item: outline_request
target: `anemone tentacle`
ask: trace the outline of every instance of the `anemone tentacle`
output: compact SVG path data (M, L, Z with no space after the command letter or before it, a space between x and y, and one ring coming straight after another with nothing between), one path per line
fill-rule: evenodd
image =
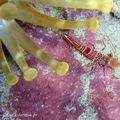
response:
M40 12L39 12L33 8L30 4L22 2L18 2L17 1L16 6L18 10L17 16L16 18L22 21L27 22L32 24L41 26L45 27L49 27L56 30L61 29L70 29L83 28L87 28L92 30L96 30L99 26L99 22L97 18L91 18L87 20L83 20L75 21L65 20L53 17L51 17ZM91 25L92 23L92 27ZM25 11L27 12L24 12Z
M0 68L1 66L6 76L6 81L5 81L7 85L11 86L16 84L18 81L18 77L12 72L11 71L5 56L3 50L2 45L0 40Z
M105 13L109 13L111 10L113 6L113 1L115 0L16 0L18 1L33 2L33 3L37 2L35 3L40 3L44 5L55 7L59 7L70 8L74 8L89 9L95 9L101 11Z
M10 26L10 30L12 35L16 40L22 47L24 49L33 55L37 58L41 60L41 61L45 63L54 69L58 75L63 75L68 71L68 67L69 68L67 63L59 61L53 58L46 53L39 47L33 42L32 41L28 36L19 26L14 20L12 23L11 21L9 28Z
M0 17L3 19L7 20L11 20L15 18L17 14L17 9L16 5L12 3L7 2L3 4L0 6Z
M26 62L22 51L19 45L16 41L11 35L11 33L9 29L8 22L8 21L3 21L4 22L2 27L0 29L0 38L8 50L12 56L13 58L16 62L24 74L24 78L26 81L30 81L34 79L37 75L37 70L33 68L30 68ZM11 21L9 21L9 22L13 22Z

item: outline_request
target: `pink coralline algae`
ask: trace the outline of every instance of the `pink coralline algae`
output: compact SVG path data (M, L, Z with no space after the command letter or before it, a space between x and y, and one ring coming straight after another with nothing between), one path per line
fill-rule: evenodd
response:
M55 58L69 63L70 68L68 72L65 76L60 77L55 74L51 68L46 65L27 53L25 55L27 61L31 67L36 67L38 70L38 75L36 79L32 82L28 82L24 81L22 75L20 75L20 80L18 84L10 89L9 102L6 109L10 110L9 111L10 117L11 120L17 120L17 118L21 120L120 120L120 99L119 101L120 93L120 84L118 80L112 78L112 71L106 68L96 65L94 70L91 72L91 65L87 64L87 60L83 56L78 53L76 55L76 50L65 42L62 38L62 33L67 33L76 37L77 39L90 45L89 42L96 46L98 45L102 45L102 39L97 38L95 32L87 30L75 30L67 31L69 30L63 31L64 30L58 31L54 31L40 27L24 23L21 23L21 25L25 31L26 31L36 44L37 44L44 50L48 53ZM64 12L63 17L66 19L79 19L81 14L84 19L84 17L88 18L92 16L97 16L102 14L97 11L91 11L71 9L63 9L60 11ZM51 10L49 8L45 10Z
M102 120L120 120L120 109L119 105L120 107L120 102L119 98L120 96L120 92L119 87L120 89L120 83L119 81L115 79L113 80L108 77L109 78L101 78L106 76L103 76L103 74L100 74L98 78L92 81L90 85L91 87L91 104L92 106L98 114L99 118Z
M83 112L84 108L83 106L79 104L79 100L78 102L77 99L81 94L81 83L78 82L78 78L77 80L73 74L67 76L63 79L58 78L54 79L55 78L51 77L47 79L44 78L36 80L36 82L30 84L22 83L22 82L11 90L12 94L10 99L12 103L12 107L17 111L16 116L17 116L20 114L19 118L23 120L66 120L64 119L72 120L76 120L79 115ZM25 117L24 114L28 114L29 115ZM74 89L73 86L76 86ZM69 79L69 84L68 82Z

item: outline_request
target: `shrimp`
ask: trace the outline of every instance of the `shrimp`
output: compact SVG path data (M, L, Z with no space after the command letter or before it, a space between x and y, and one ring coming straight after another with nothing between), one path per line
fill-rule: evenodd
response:
M110 67L108 68L114 69L116 67L120 67L120 63L117 58L113 57L110 55L105 55L100 52L97 51L93 45L92 44L92 48L88 46L82 45L82 43L77 42L73 37L66 34L63 36L63 39L74 47L82 54L88 59L93 62L99 64L99 65L104 67L105 66Z

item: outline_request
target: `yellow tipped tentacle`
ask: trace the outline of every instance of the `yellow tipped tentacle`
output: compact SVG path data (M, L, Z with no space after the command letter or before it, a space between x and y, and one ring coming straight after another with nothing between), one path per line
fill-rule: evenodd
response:
M98 23L99 23L97 18L94 18L93 20L93 18L86 20L75 21L65 20L53 17L51 17L40 12L39 12L33 8L30 4L21 2L15 4L17 4L18 13L16 18L25 22L27 22L35 25L39 25L45 27L49 27L55 30L62 29L70 29L83 28L87 28L92 30L96 30L97 29L99 25ZM91 23L93 24L94 23L93 27L92 25L91 27Z
M22 71L24 75L24 79L27 81L32 81L37 75L37 70L34 68L30 68L26 62L23 54L21 50L19 45L18 45L14 39L9 36L9 41L11 42L6 41L8 42L6 43L5 44L7 48L11 54L13 58L16 62Z
M12 73L10 69L6 59L3 52L1 41L0 42L0 65L2 68L6 76L6 81L5 81L7 85L12 86L18 83L18 77Z
M6 20L11 20L15 18L17 14L17 9L15 4L11 3L6 3L1 6L0 7L0 17Z
M66 62L62 62L55 59L50 56L41 49L33 42L32 41L27 35L19 26L17 23L13 22L12 21L11 28L12 33L11 31L11 33L13 36L22 47L33 55L39 59L43 62L47 64L49 66L54 69L57 74L61 76L65 75L69 68L68 64Z
M11 29L9 29L9 24L7 25L8 31L7 30L6 35L7 37L1 35L3 38L3 42L9 51L13 58L16 62L22 71L24 75L24 79L27 81L32 81L37 75L37 70L34 68L30 68L26 62L21 48L20 47L17 43L15 39L13 37L12 39L11 33Z
M19 1L31 2L36 3L34 2L39 3L40 3L44 5L56 7L72 8L76 8L87 9L95 9L101 11L105 13L109 13L111 10L113 6L113 1L115 0L16 0Z
M24 75L24 79L27 81L32 81L37 75L37 70L34 68L30 68L26 62L24 58L23 54L20 50L20 49L15 52L17 53L13 53L13 51L11 51L11 55L12 54L14 59L22 71ZM18 49L18 48L19 47L15 48Z

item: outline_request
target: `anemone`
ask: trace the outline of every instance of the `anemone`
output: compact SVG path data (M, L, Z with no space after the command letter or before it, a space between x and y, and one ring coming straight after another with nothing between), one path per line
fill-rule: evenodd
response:
M24 79L24 80L28 81L32 81L37 75L37 70L34 68L29 67L24 57L23 49L30 53L43 62L52 68L58 74L56 75L62 76L66 74L69 68L68 64L65 62L55 59L46 53L39 47L34 43L21 27L17 24L16 19L20 20L21 21L40 26L50 28L54 30L65 29L87 28L91 30L96 30L99 26L99 22L97 18L93 17L86 20L82 20L76 21L65 20L49 16L41 12L36 10L32 5L29 0L1 0L0 3L0 66L3 70L6 75L6 83L11 86L16 84L18 81L18 77L11 71L6 59L2 46L2 42L4 44L19 67L23 73ZM85 6L85 2L81 3L80 1L81 6L75 6L77 5L73 6L72 7L71 0L69 6L66 5L69 1L64 2L62 1L65 5L60 2L60 1L56 2L61 4L55 4L55 1L53 0L50 1L46 0L46 2L42 0L31 1L33 2L37 2L36 1L42 4L55 6L71 7L82 8L83 5L84 7L90 9L90 2L88 2L89 4L85 7ZM97 7L100 2L100 1L98 0L97 0L96 5ZM95 0L91 0L91 4L95 2ZM79 3L78 0L75 4ZM102 1L106 1L107 0L102 0ZM91 9L95 9L94 7Z
M30 81L34 79L37 75L37 70L34 68L29 67L24 57L23 51L22 49L26 50L27 51L39 59L52 68L53 68L56 73L61 76L65 74L68 70L69 67L67 63L65 62L60 61L53 58L46 53L33 42L32 41L29 37L16 22L15 19L17 13L17 9L15 5L13 3L4 3L4 0L3 2L4 4L1 5L0 10L0 65L6 75L6 84L11 86L16 84L18 81L18 77L11 71L4 54L1 42L4 44L17 64L23 73L24 74L24 78L26 81Z

